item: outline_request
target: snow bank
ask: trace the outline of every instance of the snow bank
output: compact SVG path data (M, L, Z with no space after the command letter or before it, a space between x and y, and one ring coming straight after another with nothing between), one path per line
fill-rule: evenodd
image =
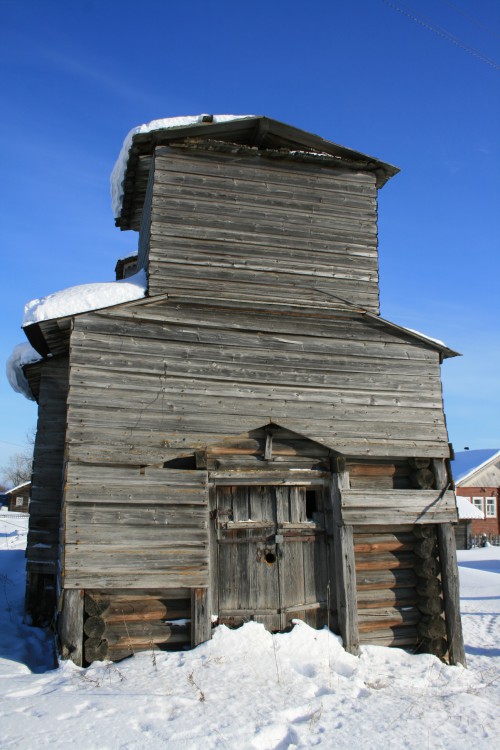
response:
M35 400L32 394L27 380L22 369L24 365L30 364L38 361L42 359L41 355L27 342L16 345L6 363L6 373L8 381L15 392L20 393L30 400Z
M112 282L94 283L76 286L51 294L44 298L32 300L25 305L23 326L43 321L98 309L142 298L146 294L147 280L145 269L141 269L138 273L123 280Z
M123 193L123 181L127 166L129 153L134 135L159 130L176 128L201 123L206 115L201 114L193 116L184 116L169 118L157 119L134 128L130 130L125 139L118 158L114 166L111 176L111 188L112 206L115 217L119 217L121 213ZM213 115L212 123L221 123L255 117L255 115Z
M469 669L447 666L428 654L413 656L401 650L372 646L362 647L360 658L345 653L340 639L325 629L316 631L299 621L290 633L273 635L253 621L234 631L222 626L215 629L212 640L190 651L171 653L156 651L141 653L118 664L97 661L84 670L66 661L53 670L51 644L47 633L22 623L26 529L14 514L0 513L0 658L0 718L2 747L89 750L154 750L167 747L171 750L302 750L306 748L392 750L500 748L498 709L500 698L500 620L498 616L498 582L500 571L500 547L458 552L462 593L462 611Z

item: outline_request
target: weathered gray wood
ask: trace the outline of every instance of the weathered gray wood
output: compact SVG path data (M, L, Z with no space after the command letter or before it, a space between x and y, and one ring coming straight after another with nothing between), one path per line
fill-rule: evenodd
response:
M211 615L210 590L207 588L192 589L192 615L191 644L193 647L211 639Z
M438 526L439 549L446 625L448 640L450 663L466 665L466 659L464 646L460 613L459 581L455 542L452 525L446 522Z
M58 631L62 659L71 659L77 666L83 666L84 606L84 590L64 590L63 595L61 614L58 623Z
M349 484L349 476L347 472L343 471L338 473L333 473L331 483L331 500L333 517L334 541L334 557L330 563L334 563L334 568L331 572L330 579L336 581L337 607L339 626L346 650L356 655L359 650L359 637L356 596L356 578L354 552L353 529L351 525L345 525L342 519L341 510L341 494Z
M199 587L208 584L208 498L205 471L165 469L150 467L145 469L123 466L85 466L72 464L68 470L64 535L65 545L64 575L66 588L120 588L129 585L133 588L144 588L188 586Z
M191 266L191 277L196 270L196 259L192 250L193 238L207 241L212 245L226 239L234 250L233 257L225 267L217 253L212 253L210 263L216 278L239 278L248 281L253 274L251 253L240 266L235 262L239 243L265 243L272 247L283 238L285 224L287 243L293 253L303 257L302 264L294 269L307 282L316 267L304 259L308 249L300 249L301 242L319 241L347 246L358 243L369 253L376 256L376 189L371 175L364 176L362 192L349 204L345 198L351 194L355 181L345 181L345 173L336 181L337 172L323 173L320 178L305 165L297 164L292 172L278 163L257 163L250 153L245 165L241 155L225 155L216 164L202 152L183 152L161 149L155 157L154 180L151 220L143 231L152 237L149 251L150 287L154 294L165 289L165 278L172 278L177 268ZM336 276L326 269L322 283L326 288L357 302L362 294L364 305L378 312L378 281L376 269L370 268L370 284L363 289L363 266L350 272L355 282L346 287L342 272ZM267 253L256 268L260 277L272 279L273 253ZM175 250L166 256L164 249L170 237L184 240L185 247L176 259ZM293 265L289 263L274 276L277 287L287 285ZM294 185L294 198L279 188L283 178ZM302 194L300 201L295 198L299 190Z
M342 516L346 523L361 524L386 524L389 517L393 524L424 524L450 522L456 520L456 505L453 491L425 490L391 490L393 491L347 489L341 492Z

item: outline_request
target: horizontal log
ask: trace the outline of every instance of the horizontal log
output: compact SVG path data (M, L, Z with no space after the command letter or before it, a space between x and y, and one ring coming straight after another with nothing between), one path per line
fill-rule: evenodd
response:
M392 540L386 540L363 542L355 540L354 549L355 553L373 553L371 554L398 551L412 551L414 548L414 543L407 541L400 541L396 539Z
M358 609L358 620L360 633L365 633L379 629L382 630L403 625L415 624L419 622L422 616L418 609L411 607L401 609L394 608L372 609Z
M94 661L100 661L108 658L108 645L107 641L100 638L87 638L84 643L84 654L86 662L91 663Z
M421 637L433 640L447 637L446 636L446 627L445 620L438 616L423 616L418 625L418 630Z
M418 580L416 575L411 568L399 568L395 569L373 570L356 570L356 583L358 591L369 591L377 589L407 588L411 586L415 586Z
M354 477L358 476L371 477L393 477L396 472L396 468L394 464L354 464L349 461L347 463L347 467L350 476Z
M443 599L439 596L429 597L425 597L419 596L417 600L416 604L418 608L423 614L428 615L440 615L444 610Z
M414 551L417 556L424 559L430 557L437 549L437 539L433 536L429 536L418 540L414 547Z
M414 587L406 588L401 587L396 589L379 589L357 590L357 599L358 607L363 609L400 606L416 606L418 598Z
M369 632L360 633L360 643L364 645L372 644L373 645L400 647L411 646L415 647L419 640L419 635L416 626L397 626L392 629L382 629Z
M437 576L440 571L440 565L437 559L432 557L424 559L418 559L414 566L415 573L422 578L433 578Z
M86 619L84 623L84 633L88 636L94 638L101 638L106 630L106 624L102 617L96 616L91 616Z
M410 552L400 552L393 554L389 552L375 554L356 553L355 556L356 571L364 571L391 570L397 568L406 568L413 569L415 566L415 556Z

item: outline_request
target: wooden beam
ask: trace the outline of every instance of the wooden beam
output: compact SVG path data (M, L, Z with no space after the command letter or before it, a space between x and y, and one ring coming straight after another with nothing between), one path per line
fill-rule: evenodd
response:
M84 591L80 589L63 590L62 610L59 618L58 627L61 654L63 659L70 659L78 666L83 666L83 631L84 609Z
M191 645L194 647L202 643L211 639L211 620L210 591L206 588L198 588L192 590L191 595L192 618L191 637Z
M460 664L466 667L466 661L460 613L459 584L458 570L454 532L451 523L445 523L438 526L439 550L441 565L441 571L445 616L449 650L449 660L452 665Z
M356 656L359 652L359 633L356 594L356 580L353 535L353 526L343 524L341 513L341 490L349 488L349 474L345 471L332 474L332 487L331 498L333 517L334 547L334 563L331 575L335 581L335 588L337 595L337 605L339 626L345 649Z

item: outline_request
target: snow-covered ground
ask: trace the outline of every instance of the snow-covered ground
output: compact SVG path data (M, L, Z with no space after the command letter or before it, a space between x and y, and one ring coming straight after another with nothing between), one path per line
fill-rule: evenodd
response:
M22 624L26 520L9 514L0 514L0 748L71 748L75 750L141 750L154 748L210 750L214 748L272 750L315 747L355 750L500 748L500 547L460 552L463 618L469 668L448 667L429 655L411 656L400 650L365 646L359 658L346 654L336 636L298 624L291 633L273 636L253 622L234 632L219 626L212 641L192 651L176 653L143 653L118 664L99 662L83 670L66 661L54 669L51 642L44 632Z

